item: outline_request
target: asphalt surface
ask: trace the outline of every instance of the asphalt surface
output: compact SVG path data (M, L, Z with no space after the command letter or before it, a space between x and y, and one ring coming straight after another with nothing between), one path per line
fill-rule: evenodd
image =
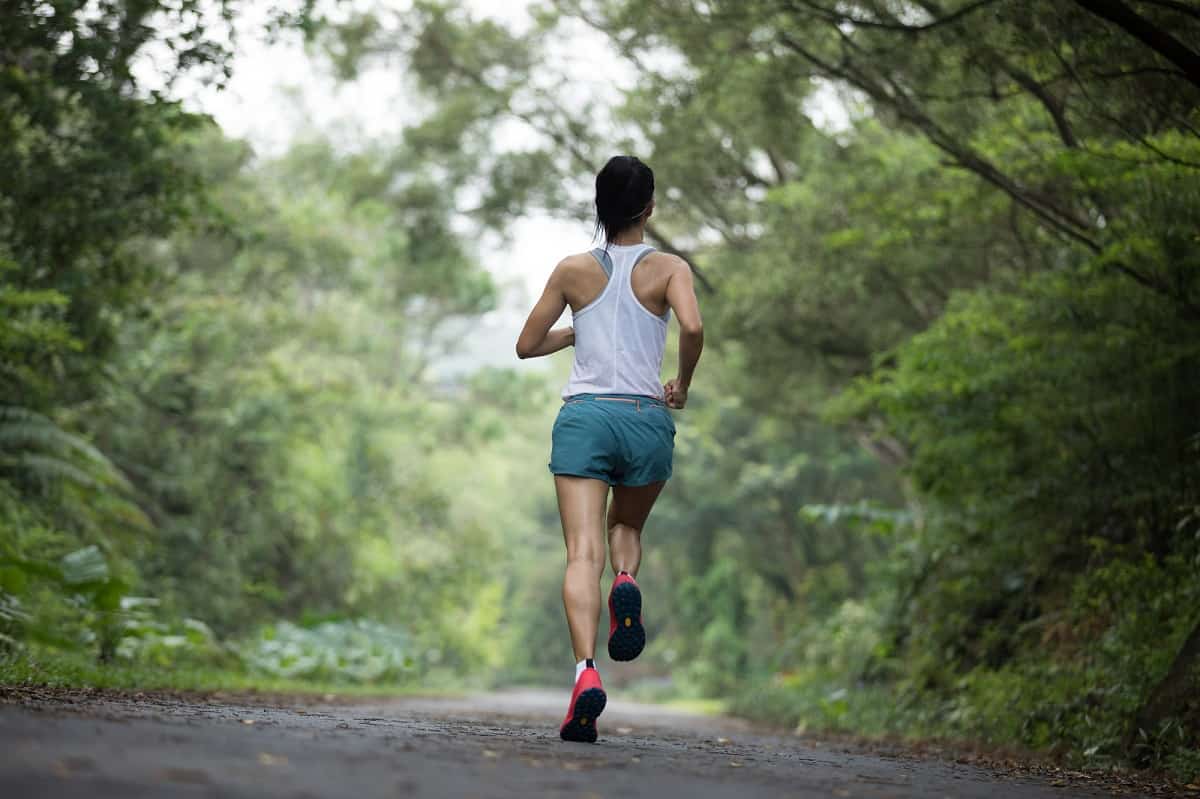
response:
M612 700L601 720L598 744L565 744L558 739L557 726L565 709L566 693L507 692L456 699L401 699L345 704L282 699L275 705L230 698L190 699L157 696L65 695L10 692L0 703L0 797L18 799L41 797L356 797L653 797L797 797L1054 799L1111 796L1107 791L994 772L957 762L883 756L791 736L760 733L737 721Z

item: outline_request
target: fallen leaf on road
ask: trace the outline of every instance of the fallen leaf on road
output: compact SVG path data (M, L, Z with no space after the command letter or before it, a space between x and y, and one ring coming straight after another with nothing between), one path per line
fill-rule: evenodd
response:
M187 768L166 768L161 773L161 777L166 780L174 782L193 784L209 784L211 781L208 774L203 770Z
M631 762L635 763L639 763L641 762L641 758L636 756L634 756L630 758Z
M66 756L59 762L68 772L75 773L83 771L92 771L95 767L95 763L90 757L82 756Z
M742 763L738 761L730 761L729 766L736 768L742 767Z
M283 766L288 764L288 759L284 756L278 756L263 752L258 754L258 762L265 766Z
M252 719L243 719L242 718L241 723L245 725L252 725L256 722Z
M633 728L629 727L617 727L616 732L621 735L627 735L633 732Z
M720 737L716 739L718 744L726 744L730 743L730 739L726 737Z
M482 754L485 758L490 759L499 759L499 754L493 750L487 749L482 750Z

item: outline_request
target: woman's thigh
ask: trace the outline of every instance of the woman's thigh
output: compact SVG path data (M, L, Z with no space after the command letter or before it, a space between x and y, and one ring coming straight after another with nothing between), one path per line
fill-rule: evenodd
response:
M580 477L557 475L555 481L560 515L568 557L587 555L598 556L602 562L604 555L604 514L609 486L602 480Z
M620 524L640 530L643 526L666 482L664 480L641 486L614 486L612 499L608 513L608 528Z

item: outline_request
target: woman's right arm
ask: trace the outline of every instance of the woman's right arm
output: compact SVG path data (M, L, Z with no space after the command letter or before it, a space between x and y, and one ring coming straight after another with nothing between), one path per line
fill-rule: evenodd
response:
M664 385L668 407L679 409L686 405L688 389L703 348L703 327L694 286L693 275L689 266L682 258L676 258L677 264L668 280L667 289L667 302L675 314L680 327L679 350L679 369L676 377Z
M519 336L516 346L516 354L522 359L547 355L572 345L574 341L574 333L571 327L552 330L550 328L566 308L567 302L562 288L563 278L563 266L561 262L551 275L542 295L531 311Z

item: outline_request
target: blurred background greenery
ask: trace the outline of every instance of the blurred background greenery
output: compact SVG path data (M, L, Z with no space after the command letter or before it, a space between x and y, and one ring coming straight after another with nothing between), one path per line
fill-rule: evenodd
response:
M604 674L641 698L723 699L735 713L806 729L959 738L1041 749L1078 764L1132 763L1200 775L1200 50L1200 13L1192 3L1141 1L556 0L489 13L488 4L18 0L0 11L0 671L4 683L366 690L435 690L528 683L564 685L572 661L558 594L563 557L545 456L568 353L539 371L498 360L516 334L495 321L517 304L490 264L530 219L587 231L590 176L613 152L636 152L657 170L659 207L648 232L656 246L685 255L697 270L710 345L679 428L676 473L649 525L643 575L651 642L639 662ZM220 92L236 74L238 41L247 34L304 43L308 70L344 84L382 73L404 88L395 131L340 137L310 125L273 150L224 131L188 91ZM529 270L541 279L563 253L547 249ZM613 67L596 74L589 51Z

